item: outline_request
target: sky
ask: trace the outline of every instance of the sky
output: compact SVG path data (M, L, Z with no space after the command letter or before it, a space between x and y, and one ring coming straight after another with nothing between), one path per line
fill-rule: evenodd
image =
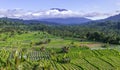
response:
M28 17L29 19L36 18L54 17L55 17L59 15L59 17L74 16L75 18L75 16L79 17L77 16L83 17L87 17L94 20L96 19L100 19L111 16L117 13L118 14L120 10L120 0L0 0L0 17L6 17L4 16L8 17L21 18L27 19ZM61 11L53 10L51 12L50 8L55 8L66 9L69 11L65 11L59 12ZM49 15L48 13L49 11ZM45 15L42 15L43 14Z

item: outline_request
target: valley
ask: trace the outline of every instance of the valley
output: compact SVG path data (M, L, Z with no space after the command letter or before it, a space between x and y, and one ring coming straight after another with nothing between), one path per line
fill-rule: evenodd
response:
M7 18L0 18L0 70L119 70L120 68L120 34L120 22L118 21L92 21L80 24L64 24L53 22L44 21L32 20L26 20Z

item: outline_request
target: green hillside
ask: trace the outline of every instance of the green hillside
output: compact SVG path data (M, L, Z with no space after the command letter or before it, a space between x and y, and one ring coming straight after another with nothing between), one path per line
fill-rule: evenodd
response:
M106 22L103 23L104 26L98 25L101 23L96 23L85 25L65 25L49 24L45 24L42 22L35 23L31 21L30 22L32 23L26 24L24 20L19 20L13 21L6 19L0 19L0 66L0 70L119 70L120 68L120 42L119 29L114 29L116 28L108 29L116 22L111 22L111 25L104 25Z

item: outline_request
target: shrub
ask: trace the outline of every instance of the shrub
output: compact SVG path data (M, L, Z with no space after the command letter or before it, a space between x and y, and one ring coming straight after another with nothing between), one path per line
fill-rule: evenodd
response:
M40 48L41 51L45 51L45 47L44 46Z
M89 49L89 47L84 45L79 47L82 49Z
M108 43L104 45L103 44L102 48L108 48L110 45Z
M68 57L64 57L66 58L62 58L61 62L62 60L62 63L70 63L71 59Z
M69 44L73 45L75 43L73 41Z
M64 63L70 63L71 60L70 57L68 57L58 56L57 58L57 62Z
M35 45L40 45L45 43L42 41L38 42L36 42Z
M50 43L51 41L51 39L47 39L47 42Z
M48 40L36 42L35 45L47 44L50 43L51 39L46 39Z
M68 53L70 48L65 46L65 47L62 48L61 52L64 53Z

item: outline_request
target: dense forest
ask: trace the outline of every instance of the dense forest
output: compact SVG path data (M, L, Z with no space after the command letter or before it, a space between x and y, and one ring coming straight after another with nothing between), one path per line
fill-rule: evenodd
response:
M115 44L120 44L120 35L119 37L120 31L120 22L116 21L118 22L110 21L98 21L100 22L94 21L82 24L71 25L67 25L54 23L45 22L35 21L31 21L33 20L29 21L25 20L13 19L5 18L1 18L0 21L0 30L1 34L3 32L14 32L12 33L16 32L20 34L25 32L32 31L41 31L46 32L55 36L59 36L64 38L65 37L80 38L84 40L85 39L89 40L102 42L106 43Z

